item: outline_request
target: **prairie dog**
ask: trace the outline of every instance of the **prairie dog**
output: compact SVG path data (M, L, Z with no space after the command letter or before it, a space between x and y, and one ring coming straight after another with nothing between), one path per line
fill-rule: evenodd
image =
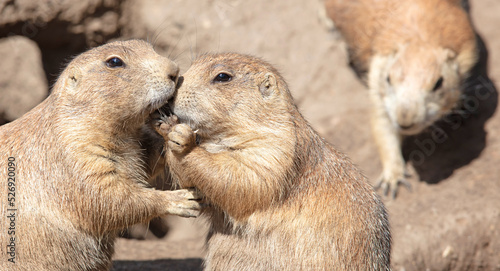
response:
M357 74L368 86L373 107L371 118L372 129L384 169L377 186L382 187L386 196L390 190L395 198L399 184L405 184L409 189L410 185L405 179L405 162L401 153L401 141L404 136L417 134L447 114L458 105L462 94L461 85L478 59L478 51L476 37L468 15L458 0L424 0L408 1L386 0L382 1L370 0L355 0L351 1L333 0L326 0L325 5L327 13L347 43L351 66Z
M385 207L366 179L343 154L339 153L313 130L299 112L284 80L274 68L258 58L233 53L200 56L183 76L183 81L169 106L181 123L169 129L157 130L167 139L166 156L170 171L181 187L194 187L200 190L210 206L204 213L209 219L211 228L207 243L205 270L390 270L391 237Z
M187 190L171 191L157 191L148 187L143 147L139 143L142 128L149 114L167 102L174 92L178 74L178 66L168 59L156 54L151 46L144 41L133 40L122 42L114 42L90 50L74 58L61 74L48 98L19 119L0 127L0 174L3 191L0 198L2 204L0 237L2 244L0 270L108 270L111 266L114 240L118 231L132 225L161 215L174 214L188 217L195 216L199 207L196 193Z

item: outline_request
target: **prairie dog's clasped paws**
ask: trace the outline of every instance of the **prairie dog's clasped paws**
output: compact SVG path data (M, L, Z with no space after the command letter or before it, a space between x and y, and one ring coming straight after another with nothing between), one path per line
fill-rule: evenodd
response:
M200 203L203 196L199 190L195 189L179 189L181 190L168 191L169 199L169 204L166 211L168 215L169 214L176 215L184 217L195 217L199 215L199 211L204 207Z
M196 145L196 135L193 131L188 125L184 124L178 124L173 127L171 132L168 135L168 147L173 153L178 154L184 154L192 150Z
M153 120L153 125L156 132L162 136L165 140L166 142L168 139L168 135L176 124L178 124L178 120L177 116L173 115L170 116Z

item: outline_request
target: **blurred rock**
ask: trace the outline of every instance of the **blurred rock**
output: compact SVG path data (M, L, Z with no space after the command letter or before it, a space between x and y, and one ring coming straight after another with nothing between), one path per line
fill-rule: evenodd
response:
M35 40L44 47L57 47L63 44L70 44L74 46L78 46L83 42L88 46L93 46L104 43L111 37L116 36L119 28L118 24L121 4L122 0L53 0L43 1L16 0L12 1L0 1L0 37L14 34L21 35Z
M13 120L19 117L42 101L48 94L48 86L42 66L41 53L36 43L27 38L20 36L13 36L8 38L0 39L0 59L2 59L2 65L0 65L0 97L0 124Z
M43 66L49 85L55 83L56 78L62 69L62 63L66 63L69 58L82 52L89 48L103 44L112 39L118 38L121 28L120 21L122 0L47 0L43 1L21 0L12 0L8 1L0 1L0 38L15 35L23 36L36 42L42 53Z

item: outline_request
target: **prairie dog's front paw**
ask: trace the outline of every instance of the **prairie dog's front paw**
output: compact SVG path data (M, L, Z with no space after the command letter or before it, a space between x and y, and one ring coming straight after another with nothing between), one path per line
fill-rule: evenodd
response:
M173 115L172 116L164 117L165 118L156 119L153 121L153 125L156 132L162 136L167 142L168 139L168 135L169 133L176 124L178 124L178 120L177 116Z
M411 192L411 187L410 183L406 179L407 174L403 168L398 168L396 167L391 170L384 171L380 177L376 185L375 184L375 189L382 189L385 196L387 196L390 192L393 199L396 197L398 190L400 184L404 185Z
M199 215L199 211L203 208L200 202L203 196L198 190L194 189L180 189L182 190L167 191L163 191L168 198L169 202L166 207L166 214L170 214L185 217L195 217Z
M195 147L196 143L196 136L192 129L188 125L184 124L178 124L173 127L171 132L168 135L168 147L173 153L180 154L184 154L190 151Z

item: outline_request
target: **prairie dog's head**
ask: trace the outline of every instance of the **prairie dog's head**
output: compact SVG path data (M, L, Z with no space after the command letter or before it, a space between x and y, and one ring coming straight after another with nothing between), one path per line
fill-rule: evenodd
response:
M451 111L457 104L461 95L461 83L472 65L472 61L467 59L468 63L464 63L464 56L446 48L412 44L403 46L394 54L386 56L375 56L371 63L369 78L369 85L373 95L376 95L381 104L375 106L383 106L394 126L402 134L410 135L418 133Z
M243 134L261 134L274 133L290 124L290 107L293 103L291 96L284 81L276 70L272 66L257 58L250 56L232 53L204 55L195 60L192 65L182 77L180 86L171 105L174 114L178 116L180 121L188 124L195 130L199 130L199 135L220 135L224 137L231 137L234 133Z
M90 50L78 56L70 62L59 78L54 89L64 105L76 112L87 113L99 118L105 118L130 125L143 123L148 115L166 103L174 94L179 71L178 66L170 60L157 54L149 43L139 40L131 40L108 43Z

